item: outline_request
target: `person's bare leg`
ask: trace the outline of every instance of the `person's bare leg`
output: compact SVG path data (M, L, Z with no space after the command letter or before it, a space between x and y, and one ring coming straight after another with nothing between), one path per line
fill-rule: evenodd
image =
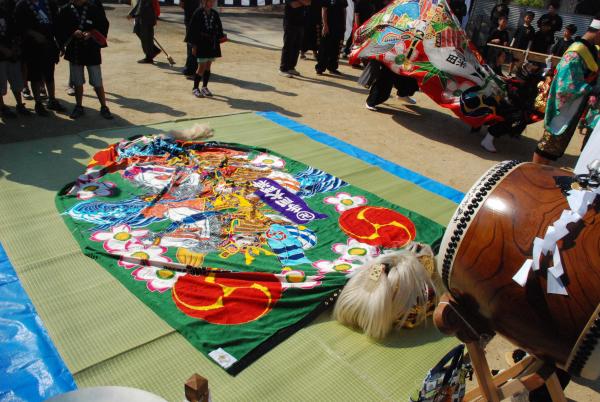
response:
M94 87L95 92L101 105L101 107L106 107L106 99L105 92L103 86L98 86L100 87Z
M83 94L83 85L75 85L74 87L75 91L75 95L76 103L77 106L82 106Z
M53 81L45 81L46 90L47 90L48 99L55 99L55 82Z
M38 81L31 81L31 88L32 94L36 103L41 102L41 96L40 98L41 88L42 82Z

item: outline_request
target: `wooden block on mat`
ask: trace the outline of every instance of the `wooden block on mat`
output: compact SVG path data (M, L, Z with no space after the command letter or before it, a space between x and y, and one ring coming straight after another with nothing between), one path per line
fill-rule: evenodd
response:
M194 373L185 383L185 396L188 401L193 402L208 402L209 400L208 380L198 374Z

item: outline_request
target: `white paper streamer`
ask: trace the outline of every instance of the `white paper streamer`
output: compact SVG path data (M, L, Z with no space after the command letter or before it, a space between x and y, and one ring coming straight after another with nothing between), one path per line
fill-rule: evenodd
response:
M553 275L548 275L547 278L547 293L552 294L556 294L563 295L567 296L568 294L565 287L560 279L558 279Z
M518 271L513 277L512 279L516 282L521 286L524 287L527 281L530 270L531 271L533 260L529 259L525 261L525 262Z
M536 237L533 242L533 253L532 260L533 264L532 265L532 269L535 271L539 270L539 261L541 256L544 240Z

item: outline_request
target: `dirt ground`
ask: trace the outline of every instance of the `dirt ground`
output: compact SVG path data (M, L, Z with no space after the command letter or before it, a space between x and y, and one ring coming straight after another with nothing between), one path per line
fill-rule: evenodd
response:
M33 117L0 122L0 144L4 143L73 134L84 130L154 123L169 120L226 114L242 111L275 111L459 190L466 192L479 176L498 161L510 159L529 160L542 131L540 123L530 126L521 138L502 138L496 141L498 154L490 154L479 146L482 134L473 134L465 124L421 94L416 94L417 105L407 105L396 99L391 99L376 113L364 108L367 91L355 83L361 71L350 68L344 61L340 68L344 76L317 76L314 71L314 60L300 60L297 69L302 73L301 77L289 79L278 75L282 29L281 13L277 10L220 9L224 27L231 40L222 46L224 56L214 64L210 87L214 94L213 98L196 99L191 95L192 82L182 76L181 69L185 61L184 29L182 11L177 7L164 7L162 18L157 27L157 37L178 64L173 67L168 65L164 56L159 56L155 65L137 64L136 60L143 56L139 42L126 18L128 5L108 5L106 10L110 21L109 47L103 50L103 74L109 105L116 119L110 121L102 119L98 113L99 106L92 91L88 89L84 101L86 116L73 122L65 114L45 118ZM598 384L581 385L573 383L567 389L568 398L578 401L599 401ZM74 98L67 96L65 90L68 78L68 64L62 60L56 71L57 96L70 111L74 104ZM511 349L508 343L496 337L489 348L491 368L503 369L506 365L504 354ZM580 136L575 137L560 165L574 166L581 142ZM15 105L12 97L4 98L9 106Z

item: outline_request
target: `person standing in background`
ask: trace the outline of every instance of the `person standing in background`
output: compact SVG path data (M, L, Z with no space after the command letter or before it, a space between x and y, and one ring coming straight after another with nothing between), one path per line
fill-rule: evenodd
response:
M577 27L573 24L570 24L565 27L565 29L563 33L563 37L558 40L551 48L551 54L558 57L562 57L562 56L574 41L573 37L577 31Z
M544 133L533 156L533 163L547 164L560 158L564 153L576 129L581 116L585 109L590 94L596 95L599 66L598 51L597 47L600 43L600 19L594 19L585 34L569 47L556 68L556 73L551 85L547 102L544 121Z
M311 50L315 59L317 58L317 53L319 46L319 40L322 28L321 11L321 0L311 0L310 6L308 8L307 13L307 17L305 20L305 25L300 58L302 59L306 59L306 52Z
M528 48L530 44L533 40L535 36L535 28L531 25L535 15L532 11L527 11L524 16L523 25L519 26L516 31L510 46L514 48L524 50ZM509 75L512 74L515 65L515 61L511 61L509 69Z
M200 4L199 0L180 0L180 7L182 7L184 11L184 22L186 29L186 35L189 28L189 24L191 20L193 14L199 6ZM190 44L186 42L187 54L185 66L183 70L183 75L190 77L194 75L197 67L196 57L192 55L191 48L192 48Z
M293 76L298 76L301 74L295 69L301 49L307 16L307 10L311 0L286 0L283 22L284 34L279 74L285 77L289 78Z
M101 47L106 45L106 38L108 34L109 24L103 9L88 0L72 0L71 3L61 8L59 15L60 27L59 39L64 47L65 60L69 61L69 81L74 85L76 104L70 116L73 120L84 115L84 110L82 105L83 97L83 86L85 82L84 67L88 70L89 83L94 89L101 105L100 112L101 116L107 119L114 118L107 106L101 71Z
M492 27L497 27L498 25L498 20L500 17L504 17L508 19L509 13L509 9L508 5L510 1L511 0L501 0L501 2L495 6L492 10L490 17L490 22Z
M537 24L540 29L544 23L549 22L551 31L553 35L557 32L559 32L562 30L563 22L561 17L557 13L559 6L557 2L553 1L548 6L548 13L541 16L538 20Z
M138 63L152 64L156 56L162 52L154 43L154 27L157 21L157 14L152 0L137 0L136 4L131 10L128 15L127 19L134 19L134 27L133 32L139 37L143 51L146 56L142 59L138 60Z
M506 30L508 22L506 17L502 16L498 18L498 27L493 29L488 37L487 43L504 46L508 46L509 40L509 35L507 29ZM498 75L502 75L502 65L505 59L505 50L490 46L489 46L487 48L487 62Z
M448 4L453 14L456 16L460 23L462 25L464 17L466 16L467 12L467 7L465 1L466 0L448 0Z
M548 54L550 48L554 43L554 35L552 30L551 23L548 19L542 23L539 31L535 35L530 47L531 51L539 53Z
M31 115L31 113L25 106L22 101L23 78L21 72L20 48L18 42L13 16L14 4L13 0L0 0L0 116L12 118L17 115L4 104L3 97L8 93L8 83L16 101L16 112L22 115Z
M35 112L41 116L47 116L48 112L42 102L41 90L45 83L47 90L48 98L47 109L62 112L66 110L55 97L55 87L54 76L55 66L59 60L59 51L56 40L57 20L58 11L55 2L48 0L20 0L16 5L14 15L16 30L22 41L22 53L27 73L27 81L31 81L31 87L35 101Z
M327 70L334 75L343 75L338 71L340 47L345 33L346 9L348 5L347 0L324 0L321 7L323 25L321 39L318 56L315 68L317 74L322 75Z
M192 92L195 97L211 97L212 93L207 86L210 79L211 71L211 65L217 57L221 57L221 52L220 43L227 40L226 36L223 31L222 24L218 12L213 9L215 0L201 0L201 5L193 14L185 40L192 45L192 53L197 59L198 66L195 74L193 90ZM200 90L199 85L202 80L202 87Z

